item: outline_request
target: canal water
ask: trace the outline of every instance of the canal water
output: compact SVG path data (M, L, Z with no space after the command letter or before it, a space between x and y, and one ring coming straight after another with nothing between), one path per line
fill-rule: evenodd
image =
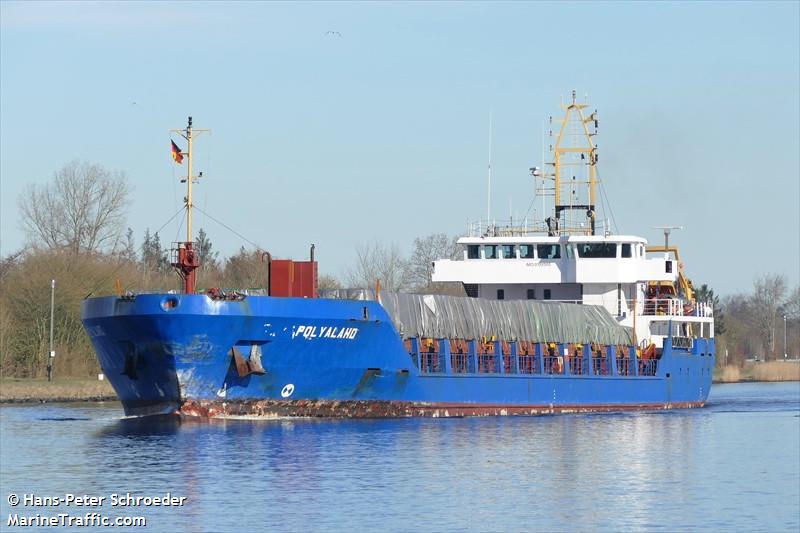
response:
M382 420L317 420L181 422L175 418L125 420L117 403L92 403L0 407L0 531L61 529L9 526L9 518L97 513L110 520L143 517L148 526L123 528L130 531L196 532L317 531L792 531L800 531L800 383L714 385L708 408L667 412L493 418ZM29 495L67 498L67 494L105 498L97 505L37 504ZM154 505L154 499L169 494L174 506ZM81 527L80 531L108 531L102 527Z

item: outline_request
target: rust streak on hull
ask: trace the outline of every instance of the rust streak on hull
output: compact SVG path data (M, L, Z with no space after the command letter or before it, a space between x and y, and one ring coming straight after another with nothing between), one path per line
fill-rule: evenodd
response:
M633 410L659 410L703 407L704 402L683 402L636 404L561 405L506 405L403 402L398 401L328 400L255 400L227 401L193 400L184 403L178 411L179 415L206 418L244 417L275 418L291 417L356 418L460 417L487 416L532 416L565 413L615 412Z

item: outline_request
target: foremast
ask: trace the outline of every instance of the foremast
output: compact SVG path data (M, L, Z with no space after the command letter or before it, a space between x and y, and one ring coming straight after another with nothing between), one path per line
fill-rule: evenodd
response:
M177 163L181 164L185 155L187 159L187 175L180 181L187 183L187 193L184 199L185 204L187 232L186 241L176 243L176 247L173 251L173 259L171 263L182 279L184 293L191 294L195 292L196 276L196 270L200 265L198 251L193 248L192 215L193 206L192 195L192 187L194 182L202 176L202 171L199 176L193 176L193 142L194 136L211 130L205 129L193 129L191 115L186 128L170 130L171 133L176 133L185 139L187 143L187 152L176 151L177 147L173 141L173 158Z

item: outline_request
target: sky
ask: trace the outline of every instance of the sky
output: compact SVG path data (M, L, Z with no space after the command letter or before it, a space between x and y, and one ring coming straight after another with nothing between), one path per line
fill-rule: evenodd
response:
M194 228L204 228L216 248L227 256L252 242L280 257L305 258L314 242L321 273L344 276L359 246L378 241L410 253L414 238L437 232L462 234L468 221L485 217L489 114L492 118L492 217L525 216L534 192L528 168L542 164L542 125L573 89L599 111L599 172L619 231L662 243L659 225L684 226L672 236L695 284L707 283L721 295L749 291L756 276L780 272L795 287L800 275L800 2L604 2L288 3L140 2L130 3L20 2L1 0L0 5L0 254L6 256L27 243L16 210L18 197L29 183L45 184L69 161L84 160L126 173L133 188L127 218L139 244L146 229L159 229L182 206L181 168L170 159L168 129L184 127L190 114L196 128L212 129L195 142L195 165L205 176L195 190L195 205L237 233L196 211ZM161 230L162 243L183 238L178 220Z

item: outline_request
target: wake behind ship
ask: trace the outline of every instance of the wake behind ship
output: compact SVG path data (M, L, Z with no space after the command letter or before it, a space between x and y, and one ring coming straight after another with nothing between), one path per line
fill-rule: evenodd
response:
M183 280L183 293L133 293L86 299L81 314L103 369L129 415L172 413L203 416L330 416L367 417L507 415L703 406L708 396L714 364L713 313L710 305L696 301L676 246L648 246L644 238L613 233L596 215L597 113L588 114L572 93L552 149L554 160L545 170L534 168L531 172L553 199L553 214L540 223L482 221L471 225L467 234L458 240L463 258L435 261L433 281L461 284L467 296L401 294L370 290L318 294L316 260L296 261L265 258L270 280L265 291L195 291L195 274L199 264L191 234L193 128L190 120L186 130L176 130L189 144L185 154L173 142L173 158L179 163L187 155L187 240L175 246L173 265ZM581 181L587 185L585 197L576 192Z

